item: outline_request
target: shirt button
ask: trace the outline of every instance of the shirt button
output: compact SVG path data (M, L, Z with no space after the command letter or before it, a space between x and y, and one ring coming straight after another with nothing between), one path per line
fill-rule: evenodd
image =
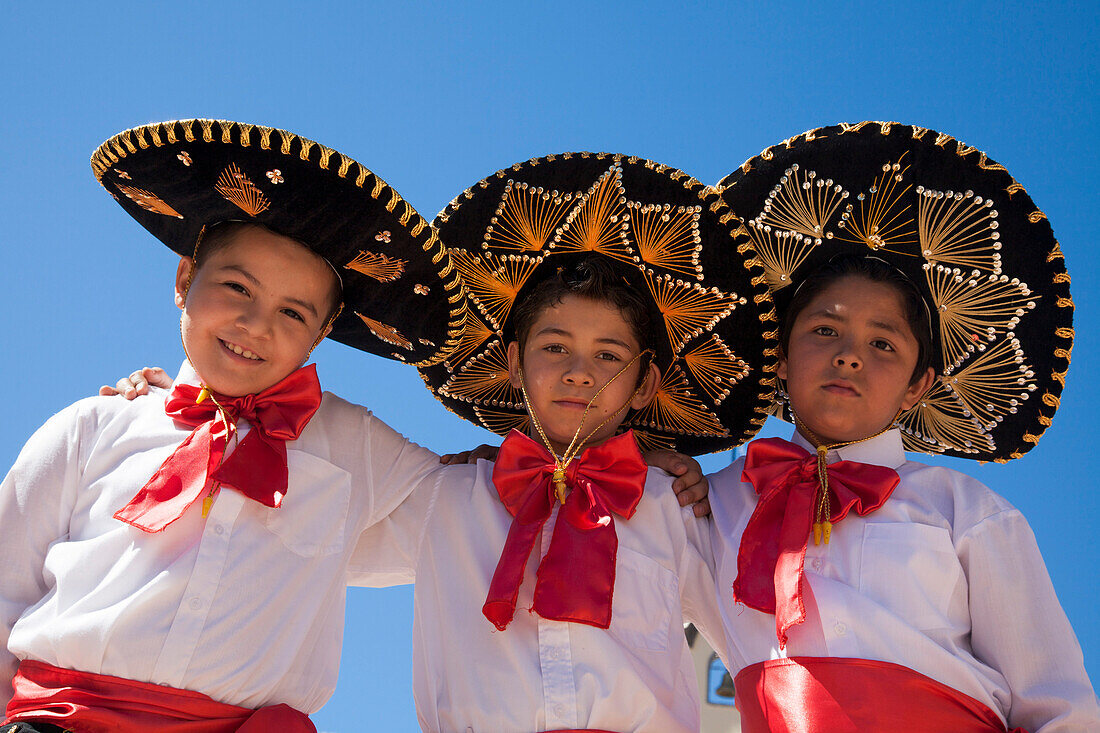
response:
M564 709L564 705L560 704L556 704L554 708L554 714L559 718L563 716L565 711Z
M834 631L835 631L837 635L842 636L846 634L847 629L847 625L842 622L837 622L834 627Z
M812 567L816 570L820 570L823 564L821 558L814 558L812 561Z
M220 525L215 525L215 529L214 530L217 535L221 535L224 533L224 529L222 525L218 524Z
M191 599L189 605L192 610L199 610L202 606L202 600L196 597Z

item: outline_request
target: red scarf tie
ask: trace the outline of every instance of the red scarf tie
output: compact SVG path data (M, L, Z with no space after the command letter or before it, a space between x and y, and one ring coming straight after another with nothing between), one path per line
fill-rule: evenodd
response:
M258 394L232 398L218 396L196 403L201 387L189 384L176 384L166 401L164 410L174 420L196 428L164 462L153 476L114 517L147 532L160 532L183 515L213 482L230 487L268 507L278 507L287 490L288 480L286 441L296 439L320 405L321 391L313 364L294 371L281 381ZM246 419L253 427L228 458L221 462L230 437L236 430L236 422ZM222 406L232 422L226 422L217 405Z
M630 430L582 453L566 467L566 482L570 489L555 525L550 545L538 568L533 608L542 618L582 623L607 629L610 624L618 542L612 512L628 520L634 513L644 490L647 468ZM483 613L500 631L505 629L514 616L517 597L526 564L542 526L551 514L556 497L551 478L556 467L552 455L535 440L514 430L503 441L493 471L493 482L504 505L514 518L483 607Z
M781 649L786 645L788 629L806 620L802 591L805 555L819 489L816 456L797 445L783 439L769 438L753 441L748 447L741 481L750 481L759 497L757 505L743 533L738 554L738 574L733 586L735 600L758 610L775 614L777 635ZM848 461L841 461L827 466L830 514L829 521L837 524L852 508L862 517L886 502L900 480L896 471L887 467Z

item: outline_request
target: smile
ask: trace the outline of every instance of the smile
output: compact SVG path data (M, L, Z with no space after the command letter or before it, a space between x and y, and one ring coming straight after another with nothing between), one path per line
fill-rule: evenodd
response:
M262 361L261 357L248 350L236 344L222 340L221 343L225 348L246 359L257 361Z

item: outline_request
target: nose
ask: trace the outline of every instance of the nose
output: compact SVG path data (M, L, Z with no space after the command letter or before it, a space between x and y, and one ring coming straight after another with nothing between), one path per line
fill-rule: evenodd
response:
M256 304L251 304L242 308L237 317L236 324L238 328L253 337L258 338L265 337L270 334L272 327L272 320L264 310Z
M595 382L593 371L584 358L576 357L568 361L562 377L564 382L571 385L582 386L592 386Z
M863 361L851 344L845 343L838 344L838 349L833 358L833 366L839 368L847 368L855 370L861 369Z

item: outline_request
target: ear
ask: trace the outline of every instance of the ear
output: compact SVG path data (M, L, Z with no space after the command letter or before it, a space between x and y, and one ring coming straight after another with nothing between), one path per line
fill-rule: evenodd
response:
M510 383L515 389L520 389L522 384L520 374L522 363L519 345L517 341L512 341L508 345L506 350Z
M786 380L787 378L787 358L782 348L779 348L779 360L776 374L779 379Z
M631 409L638 410L647 406L653 399L659 386L661 377L660 369L652 361L648 366L646 371L645 380L641 388L632 400L630 404Z
M174 301L177 307L182 310L185 304L189 280L192 274L192 259L188 257L181 257L180 262L177 267L175 286L175 294Z
M930 366L923 375L909 386L905 393L901 406L902 410L907 410L914 406L924 395L932 385L935 378L935 372Z

